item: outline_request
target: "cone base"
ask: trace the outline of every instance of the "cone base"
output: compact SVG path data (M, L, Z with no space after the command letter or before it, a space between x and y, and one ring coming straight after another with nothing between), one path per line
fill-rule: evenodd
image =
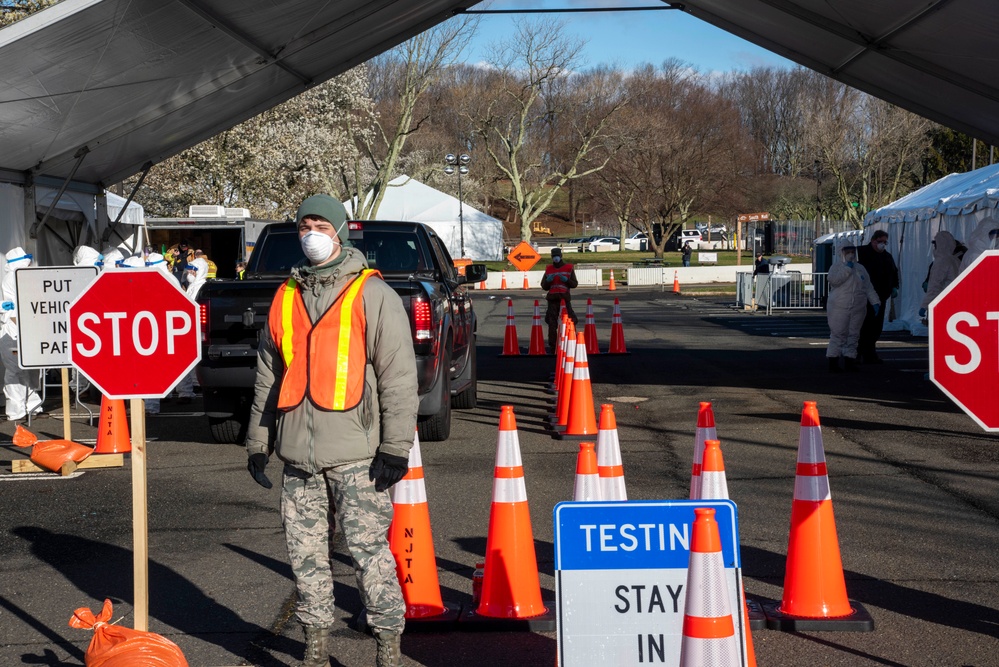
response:
M774 601L746 594L746 603L748 611L749 622L749 626L752 631L757 631L767 629L767 619L764 607L765 604L770 604L779 605L779 601Z
M503 631L553 632L557 629L555 600L543 599L542 601L545 608L544 614L526 618L501 618L489 617L477 614L475 608L467 608L462 611L458 623L458 629L463 631L474 632ZM407 631L410 623L407 619Z
M410 617L410 610L407 609L404 634L410 634L426 632L446 632L455 630L463 608L460 603L444 600L444 612L433 616Z
M780 601L767 601L762 604L763 610L766 615L766 625L768 629L790 632L815 631L856 632L871 632L875 629L873 619L863 606L851 599L850 603L853 613L847 616L831 618L809 618L786 615L780 612Z

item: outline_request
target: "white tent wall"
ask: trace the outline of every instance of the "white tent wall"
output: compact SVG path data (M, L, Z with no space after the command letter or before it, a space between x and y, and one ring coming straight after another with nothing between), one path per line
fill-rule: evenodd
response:
M906 330L917 336L928 336L928 330L917 313L925 293L922 288L932 261L932 241L938 231L945 230L967 245L969 237L981 220L994 214L999 202L999 163L967 173L949 175L886 206L871 212L865 217L864 242L869 242L874 231L883 230L889 234L888 250L892 253L898 267L900 280L899 297L894 305L894 319L889 321L891 311L886 315L885 330L892 331Z

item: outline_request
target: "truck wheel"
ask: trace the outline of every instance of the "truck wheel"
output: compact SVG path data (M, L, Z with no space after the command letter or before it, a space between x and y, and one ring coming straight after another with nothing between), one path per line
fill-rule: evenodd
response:
M214 440L219 443L226 444L241 444L245 441L247 429L247 421L238 419L234 417L226 418L213 418L209 417L209 422L211 434Z
M469 357L468 362L469 372L464 375L470 375L471 383L466 389L452 398L452 408L465 410L477 408L477 365L476 336L473 336L470 345Z
M441 361L442 367L442 390L443 396L440 410L435 414L418 418L417 427L418 436L421 442L443 441L449 438L451 426L451 379L449 370L451 357L450 345L449 344Z

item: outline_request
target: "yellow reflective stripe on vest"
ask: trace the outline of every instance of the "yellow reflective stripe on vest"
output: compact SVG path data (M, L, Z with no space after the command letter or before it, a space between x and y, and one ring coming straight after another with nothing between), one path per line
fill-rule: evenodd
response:
M297 283L294 278L289 278L286 282L282 302L282 328L281 351L286 368L290 367L294 355L293 336L293 318L294 300L297 289Z
M351 313L354 301L363 287L366 278L375 271L369 270L364 270L360 278L354 281L348 288L341 307L340 330L338 338L337 365L336 383L334 389L333 410L343 410L345 405L350 346L352 328Z

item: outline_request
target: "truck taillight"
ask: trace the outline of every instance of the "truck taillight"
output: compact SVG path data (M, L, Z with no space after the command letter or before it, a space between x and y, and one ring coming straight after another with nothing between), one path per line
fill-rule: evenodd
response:
M430 340L432 337L432 315L430 302L423 298L416 298L412 300L411 309L414 326L415 340Z
M208 331L209 311L209 306L206 302L199 305L199 314L201 330L201 338L202 342L207 342L209 333Z

